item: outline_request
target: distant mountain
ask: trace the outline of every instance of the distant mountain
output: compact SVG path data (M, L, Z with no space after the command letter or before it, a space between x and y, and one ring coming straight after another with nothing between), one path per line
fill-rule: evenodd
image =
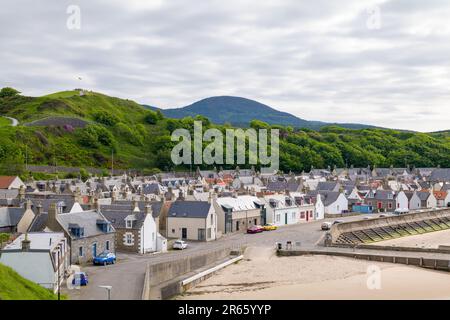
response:
M202 115L210 119L213 123L222 124L227 122L236 126L248 126L249 122L255 119L272 124L285 125L302 128L319 129L324 126L333 125L338 125L342 127L354 129L369 128L376 128L373 126L361 124L341 123L341 124L316 121L310 121L299 118L289 113L279 111L271 107L253 100L239 97L227 96L218 96L204 99L185 107L172 109L161 109L150 106L144 106L152 110L160 110L166 116L172 118L181 118L191 116Z

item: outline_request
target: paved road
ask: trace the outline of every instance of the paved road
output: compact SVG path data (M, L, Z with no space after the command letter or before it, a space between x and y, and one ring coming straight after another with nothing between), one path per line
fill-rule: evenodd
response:
M147 263L154 264L179 258L185 256L213 251L225 247L254 246L266 246L275 247L275 242L280 242L284 243L287 241L300 242L301 246L310 247L314 247L322 240L324 233L320 228L323 221L332 221L336 219L326 219L324 220L294 225L283 226L273 231L256 234L239 234L227 235L216 241L208 242L189 242L189 248L182 251L170 251L166 253L141 255L135 254L118 254L118 260L115 265L101 266L88 266L82 270L87 272L89 277L89 285L78 290L73 290L67 293L71 299L96 300L101 300L106 299L107 293L104 289L97 287L101 285L110 285L113 287L111 295L111 299L140 299L142 291L145 271ZM339 220L351 221L360 219L364 216L339 218Z
M16 126L20 123L19 122L17 119L11 117L5 116L2 117L9 119L10 121L11 119L12 124L11 122L11 126L15 127Z

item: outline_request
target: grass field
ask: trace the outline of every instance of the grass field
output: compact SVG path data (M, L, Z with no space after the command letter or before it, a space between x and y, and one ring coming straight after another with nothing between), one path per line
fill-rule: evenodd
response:
M0 300L57 300L57 296L49 290L44 288L37 284L22 277L16 272L12 269L4 265L0 264ZM62 299L66 299L63 296Z
M12 122L10 122L12 121L8 119L0 116L0 127L6 126L10 126Z

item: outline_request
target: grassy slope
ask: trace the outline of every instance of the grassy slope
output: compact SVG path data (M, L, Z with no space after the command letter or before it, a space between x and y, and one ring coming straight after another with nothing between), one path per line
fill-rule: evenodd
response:
M138 124L144 126L145 130L150 131L152 126L145 123L144 118L147 111L140 105L132 101L109 97L99 93L87 92L85 96L80 96L78 91L64 91L40 97L17 97L0 102L0 114L11 116L18 119L23 124L51 116L70 116L94 122L96 114L106 113L113 114L118 120L134 130ZM76 134L71 134L57 128L32 127L0 128L0 133L7 144L15 144L24 151L26 142L30 152L34 157L29 163L54 164L56 153L56 163L63 165L107 167L112 149L108 147L102 147L90 149L80 145ZM144 134L144 140L143 145L132 145L113 127L108 127L117 140L116 159L115 167L138 166L150 166L154 159L150 152L141 152L145 150L151 150L148 134Z
M365 167L369 165L386 166L402 166L409 164L419 166L450 166L450 135L446 132L428 134L379 129L353 130L330 126L323 128L319 131L307 130L288 132L286 128L282 129L280 157L281 169L294 171L309 170L310 166L319 167L352 165ZM167 157L170 149L170 133L177 127L191 128L192 119L175 120L166 118L152 125L145 123L145 116L151 112L133 101L109 97L99 93L87 92L85 96L80 96L78 91L66 91L35 98L19 96L0 100L0 114L16 118L23 124L50 116L64 116L75 117L95 123L99 114L111 114L117 119L115 124L101 124L114 138L114 168L157 168L164 170L170 161ZM83 144L79 134L85 131L80 129L70 132L60 127L4 127L0 127L0 167L9 168L28 153L28 163L54 165L56 159L56 164L69 166L109 168L111 163L111 152L113 148L107 145L87 146ZM131 136L124 133L123 126L127 127L133 132ZM9 163L4 159L9 155ZM138 144L134 138L139 137ZM225 127L218 126L222 131Z
M50 291L42 287L37 284L22 277L12 269L4 265L0 264L0 300L56 300L57 296Z

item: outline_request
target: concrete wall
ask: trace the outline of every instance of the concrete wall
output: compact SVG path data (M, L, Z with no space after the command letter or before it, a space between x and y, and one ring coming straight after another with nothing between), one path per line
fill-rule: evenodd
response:
M422 212L412 213L395 216L390 216L381 218L377 218L366 220L361 220L349 222L342 223L333 225L330 232L332 236L332 241L335 242L338 238L340 234L347 232L351 232L373 228L381 227L392 226L404 223L408 223L430 219L442 217L446 217L450 216L450 209L438 209L436 210L430 210Z
M214 251L190 256L177 259L172 261L164 262L152 265L149 266L149 271L150 279L149 283L151 286L159 284L163 282L168 281L187 273L208 265L225 258L229 256L231 248L227 247Z

